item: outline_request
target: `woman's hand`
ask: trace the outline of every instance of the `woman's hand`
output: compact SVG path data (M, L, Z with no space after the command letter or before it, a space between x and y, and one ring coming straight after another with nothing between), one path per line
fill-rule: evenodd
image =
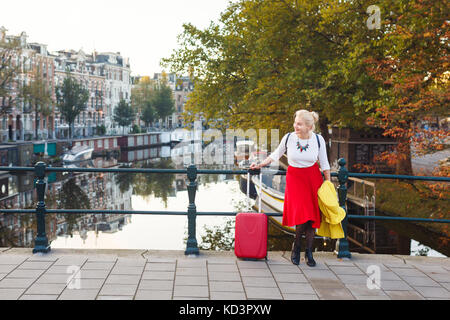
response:
M250 169L252 170L256 170L261 168L260 167L257 163L253 163L250 165Z
M250 165L250 169L252 170L259 169L268 165L273 161L270 157L267 157L265 160L258 164L257 163L253 163Z

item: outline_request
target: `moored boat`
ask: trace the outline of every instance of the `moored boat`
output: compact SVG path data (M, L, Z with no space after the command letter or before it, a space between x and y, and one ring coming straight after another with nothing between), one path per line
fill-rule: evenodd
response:
M277 175L267 175L263 177L261 192L262 190L262 195L259 194L260 187L259 186L260 181L258 176L252 176L251 180L251 184L257 193L257 197L261 197L261 200L264 206L263 207L267 207L270 211L275 212L282 213L284 204L284 190L285 176ZM277 216L273 217L270 217L279 227L289 232L295 232L295 227L282 226L282 216Z
M89 146L75 146L70 150L63 154L62 159L64 163L69 163L82 161L89 160L92 158L92 154L94 150L94 148Z

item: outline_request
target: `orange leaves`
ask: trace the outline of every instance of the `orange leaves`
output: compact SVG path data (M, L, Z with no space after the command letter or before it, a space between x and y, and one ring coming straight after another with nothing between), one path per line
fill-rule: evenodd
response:
M375 165L369 165L358 163L357 163L353 165L353 169L357 172L363 172L372 174L377 172L376 167Z

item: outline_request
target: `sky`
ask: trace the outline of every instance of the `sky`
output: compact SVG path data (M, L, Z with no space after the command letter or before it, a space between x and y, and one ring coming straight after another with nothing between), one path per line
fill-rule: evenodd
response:
M217 22L221 14L227 7L230 0L128 0L124 1L112 0L78 0L74 1L62 0L4 0L0 6L0 26L6 27L8 35L19 35L23 30L28 34L28 42L46 43L50 52L60 50L77 50L81 49L86 53L91 53L94 49L98 52L119 52L125 57L129 58L133 75L151 75L164 69L159 65L161 58L170 57L173 50L177 48L177 36L183 32L182 24L188 22L199 28L205 28L213 21Z

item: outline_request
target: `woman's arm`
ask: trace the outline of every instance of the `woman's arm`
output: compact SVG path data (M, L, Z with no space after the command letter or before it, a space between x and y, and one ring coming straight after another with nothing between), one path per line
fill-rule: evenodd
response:
M254 170L255 169L259 169L268 165L272 162L278 160L286 151L286 141L288 134L285 134L282 139L279 145L274 152L269 155L266 159L259 164L253 163L250 167L250 169Z
M326 180L331 181L331 175L330 170L324 170L323 172L325 179Z
M259 164L253 163L250 165L250 169L254 170L255 169L259 169L268 165L273 161L273 159L269 157L266 158L266 159Z

